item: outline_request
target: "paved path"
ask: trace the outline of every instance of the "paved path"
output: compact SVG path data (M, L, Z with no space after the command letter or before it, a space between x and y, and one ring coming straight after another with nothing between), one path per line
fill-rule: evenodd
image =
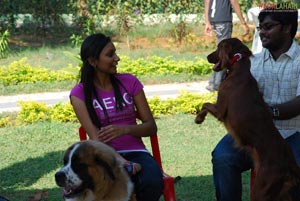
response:
M0 113L5 112L17 111L19 108L17 102L21 100L24 101L33 101L44 102L48 105L53 105L59 102L65 102L69 101L69 91L65 91L63 92L52 92L32 94L22 94L11 96L0 96ZM172 84L152 85L145 85L144 90L147 98L152 98L150 97L157 96L161 98L161 99L174 98L182 91L187 91L191 93L206 93L208 92L205 88L207 81L199 81L201 82L183 83Z

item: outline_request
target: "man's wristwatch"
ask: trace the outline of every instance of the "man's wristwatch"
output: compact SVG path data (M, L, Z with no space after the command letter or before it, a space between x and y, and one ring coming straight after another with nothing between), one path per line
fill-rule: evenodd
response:
M273 106L271 106L272 113L273 117L277 118L278 116L279 118L280 113L278 108Z

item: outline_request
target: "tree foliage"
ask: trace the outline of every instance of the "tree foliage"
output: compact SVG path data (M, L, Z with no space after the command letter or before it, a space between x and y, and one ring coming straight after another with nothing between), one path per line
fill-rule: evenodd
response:
M104 22L109 21L109 26L114 30L121 35L128 32L132 27L132 18L135 24L142 21L143 16L151 14L176 14L180 16L180 21L174 25L174 34L179 42L188 34L187 27L182 16L185 14L197 14L203 18L204 12L204 0L25 0L0 0L1 4L0 11L0 31L8 30L11 35L20 31L20 26L23 26L27 20L28 29L36 32L41 33L45 36L51 30L50 28L61 25L63 31L66 25L72 24L72 34L69 36L74 44L80 44L82 39L88 35L95 32L103 32L104 28ZM268 3L275 4L285 0L266 0L262 1L256 0L238 0L245 14L249 8L254 5L258 5L262 3ZM68 15L68 21L73 23L68 24L62 15ZM293 0L294 2L299 3L300 0ZM24 21L20 24L18 21ZM106 20L111 18L111 20Z

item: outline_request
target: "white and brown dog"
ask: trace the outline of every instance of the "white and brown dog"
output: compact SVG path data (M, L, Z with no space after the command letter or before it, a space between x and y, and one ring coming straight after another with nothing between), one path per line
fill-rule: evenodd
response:
M133 193L133 184L123 166L116 158L116 153L114 149L103 143L90 140L79 142L69 147L65 153L64 158L64 167L55 174L55 178L57 185L63 188L63 196L66 201L124 201L135 200Z

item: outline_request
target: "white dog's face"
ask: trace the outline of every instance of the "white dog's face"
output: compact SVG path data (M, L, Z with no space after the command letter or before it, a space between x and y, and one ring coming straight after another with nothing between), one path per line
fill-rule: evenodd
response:
M79 144L75 144L75 145L69 148L65 154L64 159L64 167L59 170L55 175L56 182L58 186L63 187L63 194L66 200L69 201L74 201L79 199L76 199L76 195L83 193L86 190L83 184L83 181L77 173L73 170L72 165L73 167L77 165L75 161L72 164L72 160L76 159L75 152L77 156L76 150L77 151L80 145ZM94 184L86 185L85 183L86 187L92 187L93 185ZM91 193L86 192L91 195L89 195L89 197L93 197L92 193L90 192ZM77 169L76 166L75 169Z
M75 144L68 148L64 156L64 166L55 174L55 178L57 185L63 188L64 198L68 201L73 201L86 200L84 201L94 200L95 196L95 191L100 191L97 189L101 189L101 194L105 195L112 185L116 178L116 175L114 174L117 164L115 157L115 152L109 147L106 145L102 147L103 143L99 144L99 142L87 141L83 141Z
M70 187L70 190L79 186L82 184L82 181L79 177L73 170L71 166L72 157L74 153L79 146L78 144L74 146L69 155L68 158L67 164L59 171L64 174L66 178L66 185Z

